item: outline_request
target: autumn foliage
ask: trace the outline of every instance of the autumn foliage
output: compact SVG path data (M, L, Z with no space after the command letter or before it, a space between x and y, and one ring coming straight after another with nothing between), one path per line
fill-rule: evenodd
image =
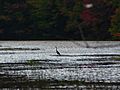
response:
M97 19L94 14L94 13L89 10L90 9L85 9L84 11L83 9L83 13L82 11L80 16L83 21L87 24L91 24L96 22L97 20Z

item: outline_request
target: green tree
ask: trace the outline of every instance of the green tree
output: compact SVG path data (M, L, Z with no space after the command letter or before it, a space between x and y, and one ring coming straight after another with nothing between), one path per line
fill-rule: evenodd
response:
M56 0L28 0L27 2L30 7L31 7L32 15L32 16L36 22L38 27L37 33L39 34L35 36L39 36L37 38L45 37L49 37L55 32L53 32L56 25L56 20L58 16L58 11L56 5Z
M111 17L111 25L109 29L110 32L113 37L113 40L120 40L120 34L119 36L120 30L120 1L118 0L110 0L115 9L114 11L114 15L112 16Z
M120 7L116 9L115 13L116 14L112 16L111 22L111 26L109 30L113 36L113 40L116 39L117 40L118 39L119 40L120 39L120 35L118 35L120 32Z

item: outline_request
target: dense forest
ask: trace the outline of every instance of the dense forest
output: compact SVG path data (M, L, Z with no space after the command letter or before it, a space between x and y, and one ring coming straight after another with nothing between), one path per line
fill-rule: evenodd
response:
M0 39L3 40L120 40L120 0L0 0Z

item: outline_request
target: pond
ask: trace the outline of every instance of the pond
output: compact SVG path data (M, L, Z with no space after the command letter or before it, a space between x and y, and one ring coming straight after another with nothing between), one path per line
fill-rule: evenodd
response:
M21 88L36 89L44 89L50 90L65 89L74 89L89 90L98 89L102 90L109 89L120 89L120 42L106 41L89 41L87 42L90 47L88 48L87 49L84 41L0 41L0 88L3 89L7 88L9 89L13 88L13 89L17 88L17 89ZM59 52L61 53L61 56L57 55L55 47L57 47Z

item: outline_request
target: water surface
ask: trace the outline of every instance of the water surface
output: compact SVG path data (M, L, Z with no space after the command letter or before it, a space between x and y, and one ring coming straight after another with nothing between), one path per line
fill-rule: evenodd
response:
M85 89L89 88L90 89L95 88L99 89L100 88L111 88L119 88L120 78L120 62L119 58L120 54L120 42L97 41L87 42L90 46L90 48L86 48L86 46L84 42L78 41L0 41L0 78L2 78L3 85L2 83L0 87L4 87L6 85L6 81L8 84L7 88L8 87L13 83L12 81L20 83L22 80L22 83L28 81L32 82L37 80L38 81L42 81L46 84L49 86L47 86L42 84L36 85L37 81L33 86L37 87L43 85L41 86L45 86L44 88L54 89L59 88L63 89L70 88L74 88ZM62 56L57 55L55 49L56 45L57 46L59 51L62 55ZM15 86L13 85L15 87L19 85L19 84ZM21 83L21 87L23 86Z

